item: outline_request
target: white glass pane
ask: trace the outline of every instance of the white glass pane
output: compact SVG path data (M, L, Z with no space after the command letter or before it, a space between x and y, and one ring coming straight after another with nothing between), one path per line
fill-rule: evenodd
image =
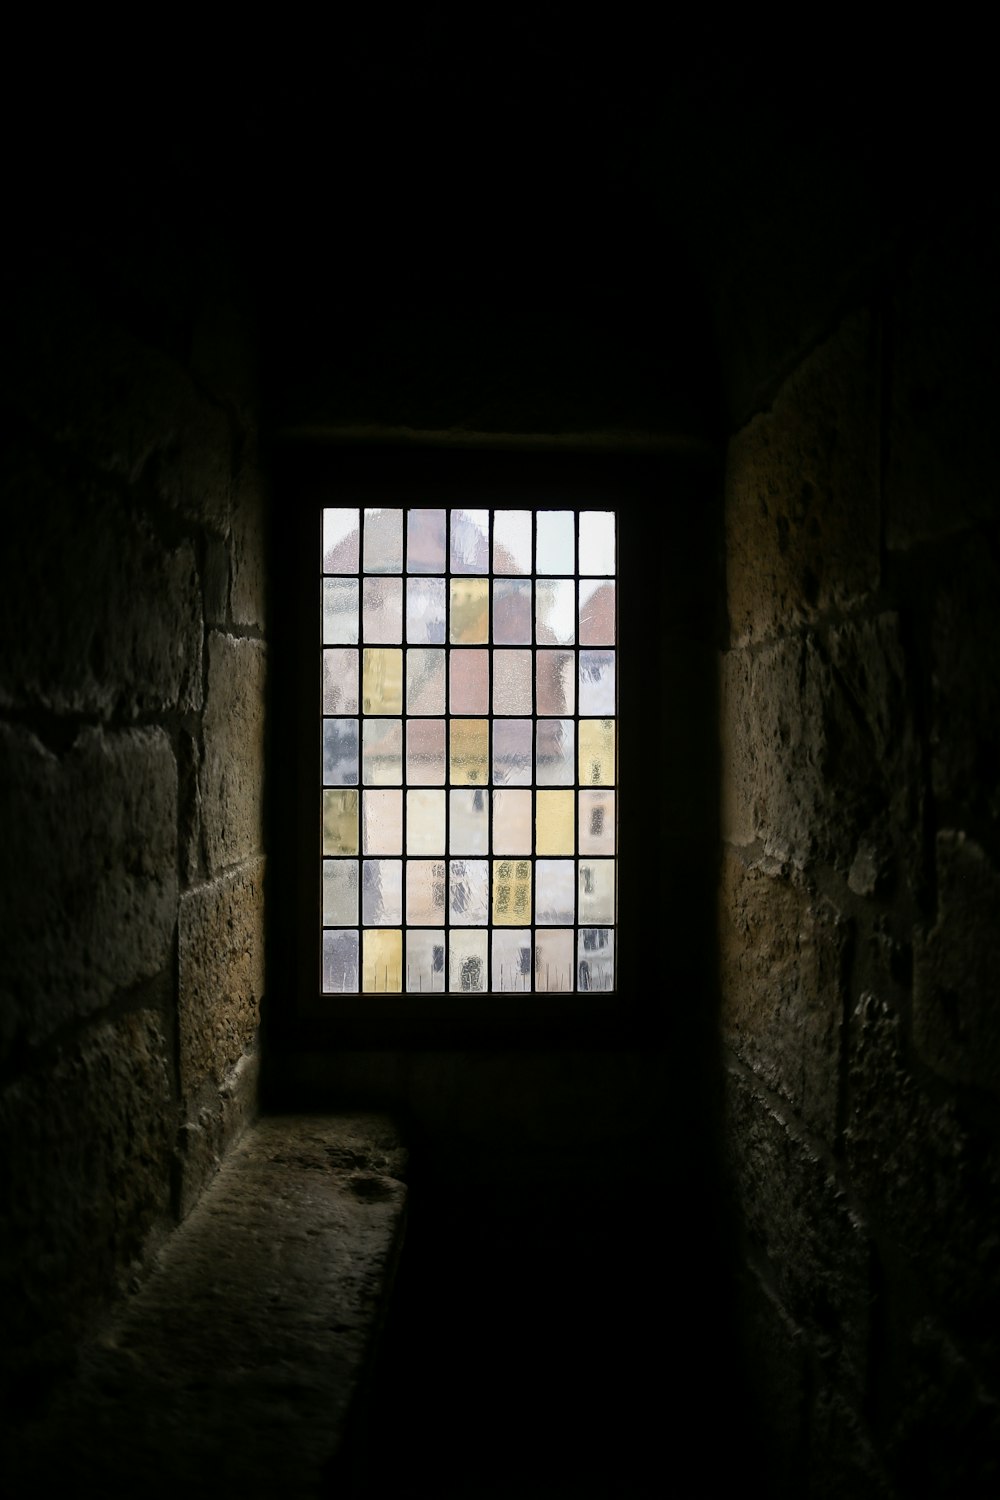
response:
M449 961L449 990L453 992L485 992L488 984L487 935L486 931L464 930L454 930L450 936Z
M571 575L575 572L575 520L573 511L538 511L536 518L536 572L540 574Z
M359 976L359 948L357 931L329 930L323 933L322 987L324 993L357 993Z
M571 579L539 579L536 584L536 637L538 645L554 645L573 644L576 637L575 625L576 607L575 582Z
M456 510L451 512L451 571L456 574L487 574L489 570L489 510Z
M451 860L449 866L449 910L451 923L456 926L486 926L488 911L488 864L486 860Z
M493 782L502 785L530 785L532 778L532 749L533 727L531 720L524 719L496 720L493 726Z
M406 989L410 992L420 993L443 992L445 985L445 947L443 934L438 932L409 929L406 934Z
M359 867L356 859L326 859L323 863L323 923L330 926L355 925L358 920L358 881Z
M364 522L364 571L371 573L401 573L403 565L403 511L399 509L375 509L365 509Z
M537 783L542 786L572 786L576 778L575 725L573 719L553 719L549 720L539 720L536 726L536 771Z
M444 509L410 509L407 518L407 570L412 573L431 573L444 574L446 566L446 513Z
M398 855L402 853L402 792L398 790L365 790L362 799L362 853L368 855Z
M323 652L323 710L325 714L342 715L356 715L359 711L359 652L352 648L326 648Z
M363 581L362 610L363 629L362 637L365 644L400 644L402 640L402 595L403 579L394 577L365 577Z
M363 863L362 890L362 921L364 926L378 926L402 923L402 861L389 859L365 859Z
M443 790L408 790L406 794L407 823L406 830L407 853L411 855L445 855L445 794Z
M495 573L527 575L531 572L532 514L528 511L509 511L499 510L494 513L494 533L493 548Z
M447 581L443 578L412 578L407 580L407 601L406 634L408 643L416 645L427 644L445 644Z
M357 644L359 640L359 583L357 579L323 578L323 644Z
M530 991L532 986L532 937L530 929L507 929L492 931L492 989L497 992L518 991Z
M328 786L356 786L358 782L358 719L324 719L323 724L323 785Z
M357 573L359 569L359 549L360 543L359 510L355 508L329 508L323 510L323 572L329 574Z
M489 795L485 788L461 788L450 791L449 852L456 855L486 855L489 850Z
M579 654L579 711L581 715L613 715L615 711L615 650L582 650Z
M538 924L550 926L567 926L575 921L576 893L576 872L574 860L537 860L535 868L535 919Z
M577 955L577 987L582 991L611 991L614 987L614 929L588 927L581 928L578 934Z
M581 575L614 575L616 570L615 547L615 517L613 512L601 512L585 511L580 514L580 559L579 570Z

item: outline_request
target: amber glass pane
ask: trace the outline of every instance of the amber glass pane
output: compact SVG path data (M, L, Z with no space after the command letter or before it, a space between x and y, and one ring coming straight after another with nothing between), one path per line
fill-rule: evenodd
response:
M444 573L446 566L446 513L444 509L410 509L407 516L407 570L412 573Z
M399 509L376 509L365 509L364 554L364 573L401 573L403 564L403 511Z
M615 723L614 719L580 720L579 727L579 780L584 786L615 785Z
M363 992L368 993L400 993L402 989L402 933L398 930L370 929L363 932Z
M363 709L366 714L377 715L401 714L402 710L402 650L374 647L363 650Z
M531 907L532 865L529 859L502 859L493 861L492 919L496 926L520 926L531 921Z
M531 929L494 930L492 934L492 989L499 992L514 991L529 991L531 987L532 965L532 938Z
M359 815L357 790L325 789L323 793L323 853L328 856L357 855L359 851Z
M488 973L487 954L488 948L486 931L467 930L454 930L450 937L449 960L449 990L455 992L483 992L487 989Z
M574 791L539 790L536 794L536 840L535 847L537 855L569 855L574 853Z
M360 535L358 508L328 508L323 511L323 572L329 574L349 574L358 572Z
M489 754L489 721L485 719L452 719L450 723L450 779L455 785L486 784L488 776Z
M488 640L489 618L489 580L484 578L453 578L450 582L450 618L449 639L452 645L486 644Z
M406 812L407 816L406 837L407 853L411 855L445 855L445 792L441 790L408 790L406 794Z
M394 577L365 577L363 581L362 602L363 620L362 637L365 644L399 644L402 640L402 599L403 579Z
M354 931L324 931L323 936L322 985L323 993L358 993L358 933Z
M453 714L487 714L489 710L489 652L484 649L453 650L450 654L450 709Z

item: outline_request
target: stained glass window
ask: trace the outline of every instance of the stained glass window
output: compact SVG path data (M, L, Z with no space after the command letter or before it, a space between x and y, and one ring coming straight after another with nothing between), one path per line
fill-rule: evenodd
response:
M371 508L327 507L322 516L321 693L322 990L326 994L612 991L615 986L616 881L616 514L606 510Z

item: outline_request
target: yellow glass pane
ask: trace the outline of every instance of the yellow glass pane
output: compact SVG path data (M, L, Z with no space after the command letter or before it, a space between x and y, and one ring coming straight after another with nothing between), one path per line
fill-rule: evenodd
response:
M452 783L458 785L485 785L488 773L489 736L489 721L485 719L453 719L450 723L450 778Z
M579 724L579 779L582 786L613 786L615 782L615 719L603 719L581 720Z
M493 865L492 913L493 924L503 926L524 926L531 921L531 860L494 860Z
M359 814L358 793L357 789L323 789L323 853L328 856L357 855L359 851Z
M485 644L488 640L489 618L489 580L482 578L453 578L450 582L450 640L452 644Z
M366 648L363 652L363 708L365 713L376 715L397 715L402 713L403 697L402 690L403 668L403 653L400 649Z
M402 993L402 933L399 929L366 929L363 934L363 993Z
M539 790L536 794L536 854L541 855L565 855L574 853L574 792L570 790Z

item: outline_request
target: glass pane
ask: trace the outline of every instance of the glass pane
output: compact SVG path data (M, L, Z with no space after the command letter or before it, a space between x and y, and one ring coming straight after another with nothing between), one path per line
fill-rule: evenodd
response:
M455 645L487 643L489 619L489 579L466 578L450 580L450 642Z
M398 930L371 929L363 933L363 992L368 993L400 993L402 974L402 933Z
M324 931L323 938L322 988L324 993L358 993L358 931Z
M407 853L413 855L445 855L445 794L443 790L407 790L407 824L406 835Z
M572 575L575 571L575 536L574 515L573 511L538 511L536 518L536 572L540 574Z
M358 719L324 719L323 724L323 783L327 786L356 786L358 782Z
M574 713L576 664L574 651L539 650L536 654L536 711L541 716L562 716Z
M376 509L365 509L364 550L364 571L368 573L401 573L403 566L403 513L401 509Z
M413 992L443 992L445 983L445 948L442 934L410 929L406 935L406 989Z
M406 631L407 641L412 644L444 644L446 624L446 580L442 578L409 578L407 582L407 620Z
M472 790L454 789L450 793L449 852L458 855L485 854L489 853L488 794L485 788Z
M487 987L487 935L485 931L464 930L452 933L449 954L449 989L454 992L484 992Z
M363 732L362 779L365 786L399 786L402 782L402 719L387 720L363 720Z
M532 793L527 790L499 790L493 792L493 850L494 854L529 855L532 851Z
M451 572L458 574L486 574L489 570L489 510L453 510L451 516Z
M572 786L576 778L575 741L575 725L572 719L538 721L536 728L536 772L538 785L547 786Z
M577 987L583 991L611 991L614 987L614 931L607 928L582 928L578 936L578 962Z
M457 650L450 653L450 711L457 714L487 714L489 710L489 651L484 650Z
M581 720L579 726L579 780L584 785L596 786L600 785L611 786L615 785L615 721L611 719Z
M446 569L446 514L444 509L410 509L407 519L407 570L412 573L444 573Z
M407 720L406 781L412 785L443 785L445 778L445 724L443 720Z
M582 575L613 575L615 571L615 516L613 512L583 511L580 516L580 557L579 570Z
M532 584L530 580L525 581L500 579L493 583L493 641L502 645L530 645L532 641Z
M574 932L563 930L542 930L535 933L535 989L540 992L565 992L574 990L573 955Z
M445 649L410 649L406 652L407 672L407 713L413 715L439 715L445 713Z
M323 921L325 925L355 925L358 920L358 865L355 859L329 859L323 861Z
M365 577L363 581L363 640L367 643L399 644L402 640L402 578Z
M488 862L484 860L450 860L449 865L449 913L451 923L457 926L486 926L488 906Z
M579 860L579 914L581 923L613 923L615 902L615 860L587 858Z
M323 790L323 854L330 856L355 855L359 854L358 823L358 790Z
M536 882L535 905L535 919L537 923L552 926L565 926L575 921L576 874L575 863L571 860L537 860L535 870Z
M532 778L532 721L523 719L498 721L493 724L493 782L502 785L530 785Z
M328 644L357 644L359 640L359 583L357 579L323 578L323 643Z
M575 640L575 623L576 603L575 582L571 579L539 579L536 584L536 615L537 641L539 645L551 645L572 644Z
M530 714L532 710L532 653L527 650L507 650L497 649L494 653L493 711L499 715L519 715Z
M499 510L494 513L494 533L493 542L494 572L500 574L531 574L532 515L531 511L511 511Z
M584 650L579 653L579 713L584 714L614 714L616 706L615 697L615 650Z
M356 649L344 648L328 648L323 650L323 712L329 714L357 714L359 710L359 654Z
M569 855L574 853L574 791L539 790L536 794L536 853L540 855Z
M363 649L363 709L366 714L379 715L400 714L402 710L402 650L375 647Z
M407 885L406 900L407 922L419 926L443 926L445 911L445 864L443 860L409 860L407 864Z
M402 923L402 860L366 859L363 863L362 890L362 921L365 926Z
M323 572L330 574L358 573L359 569L359 553L360 541L359 510L355 508L330 508L323 511Z
M581 645L615 645L615 583L598 579L581 579L579 585L579 614L580 618L579 641Z
M362 799L362 852L367 855L402 855L402 792L398 790L388 791L364 791Z
M493 862L493 886L492 915L494 924L502 926L520 926L531 921L531 885L532 865L529 859L500 859Z
M455 719L450 722L450 779L455 785L485 784L487 780L489 755L489 721L485 719Z
M492 935L492 987L494 991L530 991L532 986L532 942L530 929L513 929L501 931L495 930Z
M582 855L613 855L615 851L615 792L608 790L593 791L581 790L579 797L579 850Z

